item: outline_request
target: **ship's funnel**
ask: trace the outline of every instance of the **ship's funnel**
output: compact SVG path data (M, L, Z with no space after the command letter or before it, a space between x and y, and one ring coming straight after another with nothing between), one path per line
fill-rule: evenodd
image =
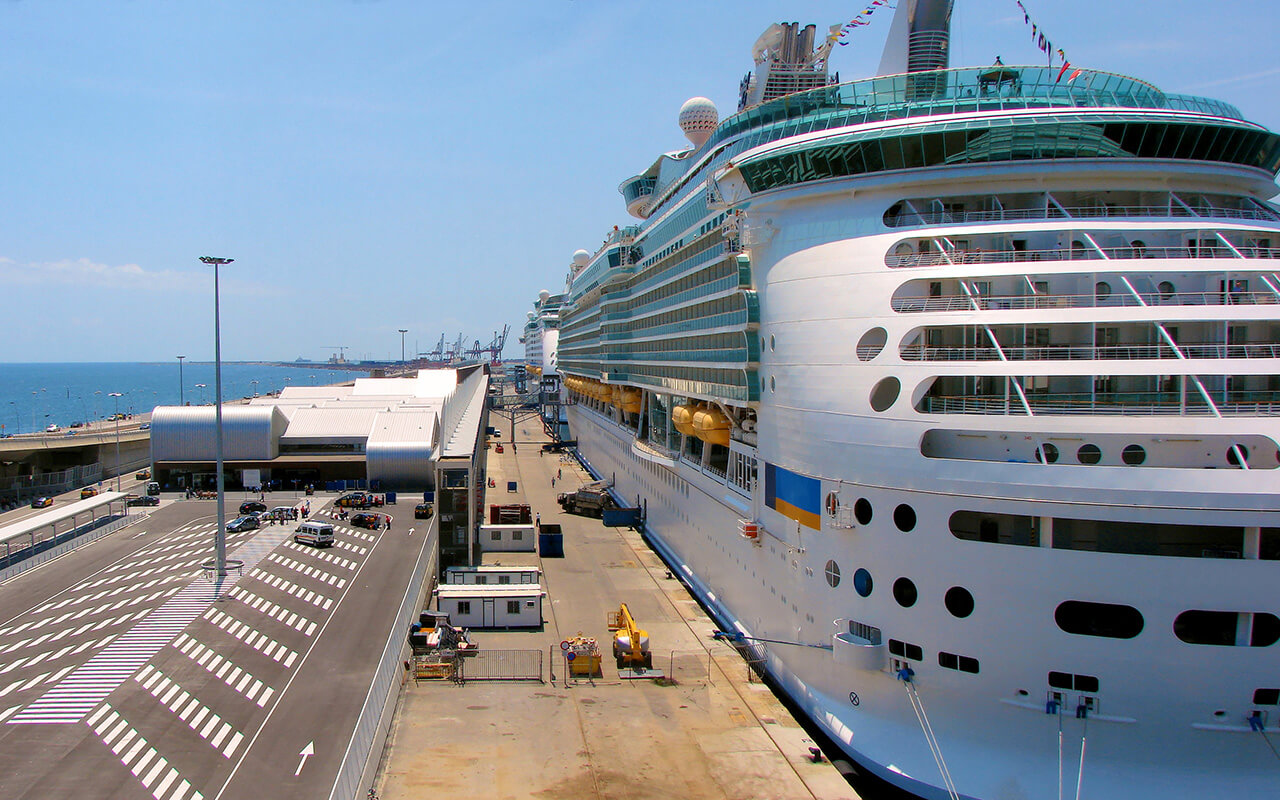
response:
M887 75L943 69L949 67L949 38L953 0L899 0L879 67L879 75Z

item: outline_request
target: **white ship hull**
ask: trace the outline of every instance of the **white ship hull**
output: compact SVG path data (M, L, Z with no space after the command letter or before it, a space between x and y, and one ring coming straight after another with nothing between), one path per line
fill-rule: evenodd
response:
M1033 548L985 546L980 563L958 564L975 556L944 527L928 524L931 498L927 493L863 486L878 512L888 514L897 502L911 502L920 514L920 526L899 540L880 541L855 528L794 533L797 525L765 508L760 516L781 536L767 535L759 547L738 533L739 521L760 510L761 498L747 498L684 462L668 466L636 454L629 432L597 411L569 406L570 427L580 452L600 478L613 480L616 496L647 503L646 535L667 562L726 624L748 636L796 643L764 645L765 667L780 688L862 769L923 798L949 796L917 710L921 708L958 795L993 800L1070 797L1099 796L1137 798L1205 797L1220 794L1228 777L1234 791L1266 795L1273 785L1276 762L1266 743L1239 718L1214 717L1215 708L1234 697L1232 685L1251 686L1266 679L1264 664L1236 675L1213 673L1218 656L1147 643L1117 651L1114 640L1090 641L1062 635L1053 624L1054 607L1062 595L1045 586L1111 586L1126 599L1142 598L1148 620L1167 607L1170 618L1187 603L1169 594L1169 587L1210 584L1226 592L1224 607L1256 606L1256 587L1229 586L1241 562L1164 559L1155 566L1141 556L1101 564L1085 555ZM917 706L881 648L842 652L832 633L842 631L851 606L830 589L822 573L828 560L863 566L879 577L876 592L885 596L895 575L910 574L922 585L945 585L947 573L981 571L990 585L973 587L986 621L967 627L943 610L941 598L922 596L917 613L896 621L892 600L865 615L900 637L928 641L932 647L983 656L979 676L934 669L915 677ZM1046 714L1043 678L1046 661L1102 677L1104 704L1078 720L1068 691L1064 714ZM858 487L824 481L823 491Z

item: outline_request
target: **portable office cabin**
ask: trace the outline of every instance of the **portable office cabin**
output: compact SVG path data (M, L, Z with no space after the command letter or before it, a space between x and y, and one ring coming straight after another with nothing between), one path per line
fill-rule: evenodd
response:
M536 539L535 526L531 524L512 524L508 525L480 525L480 544L482 552L535 552L537 543Z
M516 585L539 584L540 570L537 566L509 566L484 565L476 567L456 566L445 569L445 583L452 585Z
M544 593L539 584L488 585L442 584L436 590L438 611L447 612L452 625L474 629L485 628L539 628L543 625L542 608Z

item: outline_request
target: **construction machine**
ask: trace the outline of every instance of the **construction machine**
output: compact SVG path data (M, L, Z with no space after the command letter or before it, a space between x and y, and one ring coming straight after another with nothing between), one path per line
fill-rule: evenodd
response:
M608 628L614 632L613 651L618 669L652 669L652 658L647 631L639 629L626 604L622 603L618 612L609 612L607 620Z

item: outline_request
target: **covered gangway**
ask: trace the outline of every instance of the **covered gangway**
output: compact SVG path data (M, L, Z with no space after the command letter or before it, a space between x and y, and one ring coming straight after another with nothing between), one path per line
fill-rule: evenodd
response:
M0 542L4 549L0 559L0 567L6 567L18 560L29 557L56 542L57 538L86 525L92 526L101 519L122 516L127 513L126 494L122 492L103 492L93 497L79 500L58 508L54 508L0 528ZM58 524L68 520L72 523L62 531L58 533Z

